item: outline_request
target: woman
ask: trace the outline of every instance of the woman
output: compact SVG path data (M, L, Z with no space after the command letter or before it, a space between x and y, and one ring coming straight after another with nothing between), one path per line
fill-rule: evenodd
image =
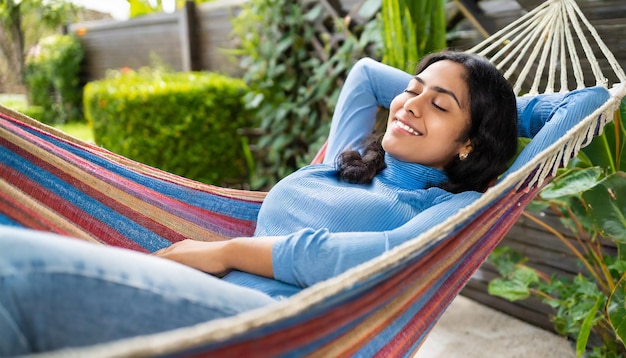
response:
M517 131L515 98L509 85L493 66L479 57L455 52L444 52L424 58L415 77L368 59L360 60L351 71L342 90L333 120L325 163L304 168L284 179L270 191L259 213L255 237L208 243L188 240L173 245L150 256L108 247L101 247L63 238L42 240L30 231L3 228L0 234L0 354L19 354L89 344L166 330L227 316L266 305L377 256L427 228L418 221L425 215L437 215L431 209L435 204L450 205L449 199L456 194L455 204L474 201L502 171L515 152ZM380 143L375 139L362 144L372 130L378 105L390 108L387 129ZM220 280L201 271L225 277Z

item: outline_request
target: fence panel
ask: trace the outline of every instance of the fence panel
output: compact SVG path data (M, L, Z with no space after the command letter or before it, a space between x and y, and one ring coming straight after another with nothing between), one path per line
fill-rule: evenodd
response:
M108 69L119 69L127 67L136 69L151 64L151 56L155 56L175 70L182 70L181 53L181 45L179 33L179 13L167 14L163 13L134 19L127 21L106 20L74 24L69 27L70 31L80 34L85 53L85 61L83 67L84 80L88 81L104 77Z

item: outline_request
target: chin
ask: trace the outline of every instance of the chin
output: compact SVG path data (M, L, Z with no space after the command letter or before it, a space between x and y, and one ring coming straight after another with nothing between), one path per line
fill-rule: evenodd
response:
M400 141L399 141L394 138L389 138L386 136L382 139L381 145L385 152L393 156L394 158L402 160L408 156L402 152L406 152L407 146Z

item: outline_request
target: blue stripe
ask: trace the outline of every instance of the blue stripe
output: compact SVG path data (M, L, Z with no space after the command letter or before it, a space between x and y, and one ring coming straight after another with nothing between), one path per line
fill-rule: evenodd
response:
M120 176L170 197L196 207L215 212L234 218L243 220L256 221L257 216L261 203L243 201L224 197L188 188L172 183L140 174L115 163L88 152L78 147L63 142L53 137L50 137L25 126L23 129L36 136L56 146L88 161L91 163L96 164Z
M414 316L419 314L426 304L458 267L461 263L458 263L446 271L445 275L435 282L432 288L420 295L419 299L410 306L400 317L390 324L374 338L369 341L368 344L361 348L354 356L372 356L389 343L390 340L403 331L406 325ZM422 331L420 336L415 338L410 348L406 353L410 355L423 340L432 327L428 327ZM438 314L444 311L439 309Z
M0 225L16 227L24 227L24 226L20 224L6 216L1 213L0 214Z
M109 229L116 231L146 249L151 250L168 246L170 242L151 231L139 225L133 221L99 202L51 173L37 166L5 148L0 146L0 157L2 161L26 177L34 181L44 188L52 192L109 226Z

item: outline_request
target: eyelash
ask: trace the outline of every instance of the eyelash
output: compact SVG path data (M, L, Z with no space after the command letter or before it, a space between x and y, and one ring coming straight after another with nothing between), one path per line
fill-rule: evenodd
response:
M406 93L417 96L418 95L420 95L416 92L411 90L406 89L405 88L404 93ZM432 105L437 109L443 112L447 112L447 110L439 106L433 102Z

